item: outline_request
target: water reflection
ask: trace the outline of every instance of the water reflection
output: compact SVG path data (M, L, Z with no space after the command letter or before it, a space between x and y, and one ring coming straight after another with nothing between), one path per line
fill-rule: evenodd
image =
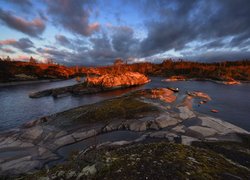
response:
M73 108L82 105L94 103L106 99L122 95L122 94L141 89L159 87L178 87L180 90L179 95L183 94L187 91L197 90L207 93L212 97L212 101L199 107L197 106L194 107L197 111L221 118L246 129L250 131L250 123L249 119L250 111L250 84L245 84L232 86L228 86L204 81L191 81L169 82L162 82L160 77L153 77L151 82L143 86L96 94L77 96L67 96L59 98L47 97L36 99L32 99L28 97L29 92L50 88L71 85L76 83L75 79L57 82L31 84L23 85L0 87L0 130L5 130L11 128L17 127L26 122L46 115L51 114ZM219 113L215 114L211 113L209 109L218 109Z

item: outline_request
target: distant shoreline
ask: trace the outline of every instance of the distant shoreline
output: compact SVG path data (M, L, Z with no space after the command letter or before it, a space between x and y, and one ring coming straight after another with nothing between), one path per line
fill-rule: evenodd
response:
M44 79L42 80L38 80L22 81L15 81L7 82L3 83L3 82L0 83L0 87L11 86L20 85L33 84L38 83L55 82L60 81L67 80L69 79ZM189 78L191 79L179 80L175 80L178 81L208 81L219 84L225 84L222 82L226 82L224 81L215 80L211 79L208 79L204 78L206 79L194 78ZM239 81L237 82L244 83L250 83L250 81ZM157 77L155 76L149 76L152 77ZM164 78L166 77L160 76ZM170 80L169 82L171 82ZM173 80L172 82L174 82Z
M229 82L231 81L216 80L205 78L204 79L200 78L192 78L180 79L172 80L167 78L162 80L164 82L169 82L184 81L207 81L219 84L229 85L231 84L226 84L224 83ZM242 83L250 83L250 81L247 81L235 80L241 84ZM232 85L234 85L233 83Z

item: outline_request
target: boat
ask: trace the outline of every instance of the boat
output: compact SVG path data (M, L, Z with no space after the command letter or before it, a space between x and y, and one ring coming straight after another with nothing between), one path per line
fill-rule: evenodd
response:
M179 89L177 88L169 87L166 89L172 90L174 92L179 92Z

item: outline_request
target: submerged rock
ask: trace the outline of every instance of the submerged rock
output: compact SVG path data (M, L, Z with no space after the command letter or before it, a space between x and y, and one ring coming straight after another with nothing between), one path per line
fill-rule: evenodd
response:
M211 97L207 94L203 92L197 91L193 91L195 92L189 92L187 93L189 96L201 98L208 100L211 100Z
M150 92L145 96L147 97L155 99L159 99L165 102L170 103L174 102L176 100L176 96L175 96L173 91L167 88L157 88L150 90Z
M183 81L187 80L187 77L183 76L172 76L168 78L161 81L171 82L174 81Z

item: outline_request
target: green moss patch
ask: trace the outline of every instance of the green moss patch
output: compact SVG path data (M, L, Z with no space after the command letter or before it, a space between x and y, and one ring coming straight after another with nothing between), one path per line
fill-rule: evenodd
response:
M121 120L125 119L127 120L137 118L141 118L148 115L152 116L155 113L159 112L159 109L155 106L141 101L136 97L129 95L131 96L124 96L112 99L89 105L87 105L76 108L59 113L52 117L54 119L50 123L55 124L53 125L59 124L56 126L67 126L71 124L98 123L107 123L114 120Z
M195 142L191 145L198 147L211 150L215 152L223 155L227 158L231 160L249 168L250 168L250 136L245 134L239 134L238 136L241 138L242 142L222 141L224 142Z
M105 147L97 150L93 150L82 156L74 156L71 161L63 165L59 165L47 171L41 171L31 175L26 176L22 179L35 179L39 177L47 177L56 176L61 171L65 172L65 177L69 171L76 171L76 176L72 179L74 179L80 174L82 169L88 165L90 166L94 164L97 170L97 173L93 175L84 176L84 179L113 179L115 176L115 179L190 179L217 179L236 178L250 179L250 172L246 169L231 163L222 156L212 151L200 148L165 142L154 143L136 144L125 147Z
M249 171L231 164L223 157L211 151L191 147L178 144L167 143L155 143L135 145L110 151L110 157L104 156L106 161L110 161L108 166L97 174L97 178L100 179L104 177L107 179L114 177L120 179L176 179L174 178L183 179L209 179L238 176L245 178L250 178Z
M120 119L129 119L134 118L155 112L157 112L157 108L147 103L142 102L134 98L128 97L120 97L122 98L117 98L109 100L104 101L100 103L88 106L86 109L84 114L76 119L74 119L74 121L83 122L87 121L90 122L109 122L109 121L117 118Z

